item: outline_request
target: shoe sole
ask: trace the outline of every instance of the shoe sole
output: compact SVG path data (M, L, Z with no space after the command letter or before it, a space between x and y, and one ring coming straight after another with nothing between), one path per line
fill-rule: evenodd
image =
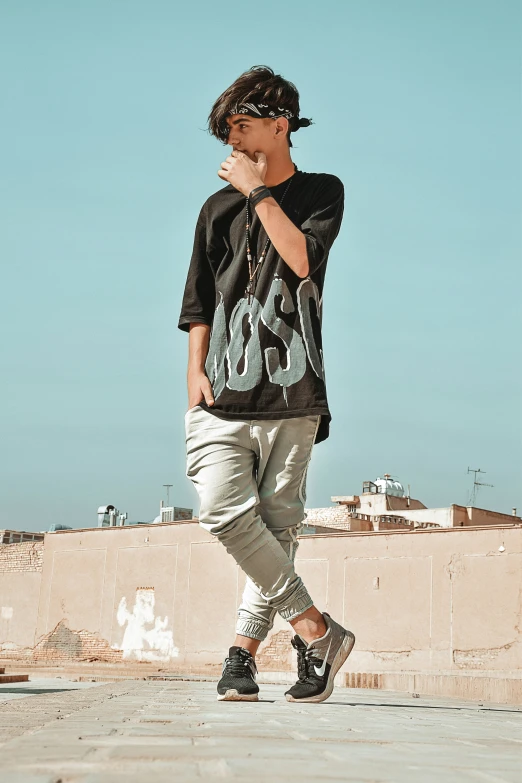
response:
M248 701L252 702L254 701L258 701L258 694L241 694L235 689L229 689L222 695L218 694L217 699L219 701Z
M337 673L347 659L353 648L355 641L355 637L353 633L347 631L346 635L342 642L338 651L332 663L327 683L325 690L321 693L311 697L299 698L295 698L288 694L286 694L287 701L301 703L319 703L328 699L333 691L334 685L334 679Z

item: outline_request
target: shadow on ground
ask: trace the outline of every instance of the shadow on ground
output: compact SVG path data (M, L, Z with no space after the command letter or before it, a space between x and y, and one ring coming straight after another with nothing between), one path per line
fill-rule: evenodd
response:
M35 695L53 693L74 691L79 689L71 688L51 688L47 689L43 688L16 688L12 687L10 688L0 688L0 696L3 694L18 694Z

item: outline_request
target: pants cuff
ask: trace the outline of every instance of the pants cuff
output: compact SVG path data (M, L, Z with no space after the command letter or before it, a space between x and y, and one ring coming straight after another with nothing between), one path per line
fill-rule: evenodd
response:
M292 600L291 605L278 610L281 617L287 621L293 620L305 611L313 606L313 601L305 588L302 588Z
M248 620L239 618L236 624L236 634L261 641L264 641L269 631L269 627L261 622L254 620Z

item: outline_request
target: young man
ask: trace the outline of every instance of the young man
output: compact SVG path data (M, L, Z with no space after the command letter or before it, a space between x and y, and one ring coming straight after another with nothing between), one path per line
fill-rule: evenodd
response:
M277 611L296 631L292 643L298 654L298 681L286 694L288 701L321 702L331 695L334 677L354 646L354 635L316 608L294 566L298 530L304 521L305 481L313 444L327 438L330 418L327 402L321 338L322 292L328 254L341 225L344 196L343 185L334 175L301 173L290 159L291 133L311 123L299 115L299 94L294 85L264 66L257 66L242 74L216 101L209 116L209 132L233 149L217 173L227 184L204 203L197 222L194 245L178 327L189 332L188 396L190 405L185 418L187 442L187 474L200 494L200 524L223 543L248 577L238 616L235 641L226 658L218 688L219 700L257 700L255 653L271 628Z

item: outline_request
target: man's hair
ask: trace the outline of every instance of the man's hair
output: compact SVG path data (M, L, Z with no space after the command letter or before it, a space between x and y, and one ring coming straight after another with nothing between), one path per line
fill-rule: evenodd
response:
M215 102L208 117L208 129L210 133L224 143L227 143L229 129L226 120L239 104L247 102L262 103L284 108L290 111L293 116L289 121L288 144L292 146L290 134L299 128L299 93L295 85L274 72L270 67L258 65L252 67L236 79L218 98Z

